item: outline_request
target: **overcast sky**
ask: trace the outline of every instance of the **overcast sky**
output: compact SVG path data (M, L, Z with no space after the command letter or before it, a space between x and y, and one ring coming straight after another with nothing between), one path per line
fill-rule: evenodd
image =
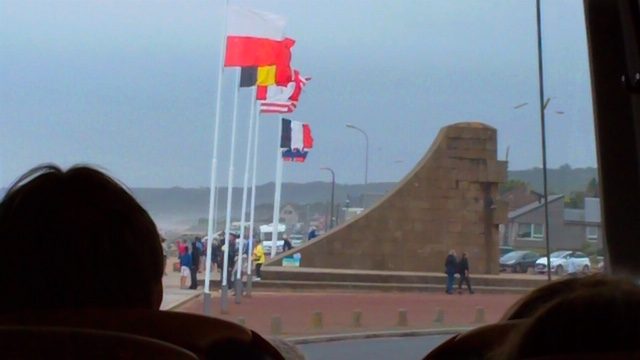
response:
M291 119L310 123L316 143L305 164L285 164L284 181L303 182L330 179L319 167L332 166L340 183L361 183L364 176L364 137L344 124L350 122L366 130L370 139L369 182L399 180L418 162L442 126L461 121L482 121L498 129L500 159L510 145L510 170L541 166L534 0L401 0L354 0L329 2L322 0L259 0L230 2L287 16L287 34L297 40L291 63L312 79ZM0 5L0 186L5 186L27 169L41 162L55 162L64 165L86 162L100 165L131 186L208 186L210 173L219 50L222 33L223 1L49 1L1 0ZM596 166L592 109L582 0L543 1L543 33L546 94L552 98L548 112L548 165ZM276 156L277 116L263 116L261 120L258 183L273 181ZM227 183L234 70L228 69L224 74L223 111L219 147L220 183ZM250 90L241 90L234 184L241 184L244 164ZM530 104L515 111L514 106L526 102Z

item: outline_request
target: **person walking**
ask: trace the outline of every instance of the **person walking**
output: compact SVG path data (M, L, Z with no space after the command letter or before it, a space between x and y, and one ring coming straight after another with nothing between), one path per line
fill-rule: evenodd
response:
M469 273L469 266L468 262L467 253L463 252L460 260L458 263L458 272L460 276L458 287L458 293L462 295L462 285L465 281L470 295L474 293L470 284Z
M264 264L266 259L265 257L264 250L261 239L257 239L256 242L257 244L254 249L252 258L255 264L255 272L256 278L253 280L260 280L261 278L261 268L263 264Z
M457 271L457 260L455 250L452 249L446 258L445 263L445 274L447 275L446 290L446 294L452 294L453 290L454 278Z

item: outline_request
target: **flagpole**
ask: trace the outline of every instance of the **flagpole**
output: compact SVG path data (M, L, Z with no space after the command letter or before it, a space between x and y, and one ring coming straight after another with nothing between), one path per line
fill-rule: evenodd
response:
M235 288L236 293L235 301L236 305L241 303L242 289L242 259L244 239L245 235L246 209L248 185L249 173L249 168L251 157L251 153L254 119L255 105L255 101L257 89L257 86L254 86L252 92L251 108L249 118L248 134L244 174L241 213L241 219L240 223L241 227L240 231L239 248L240 249L238 258Z
M229 255L231 246L230 241L232 199L234 167L236 131L240 75L240 69L236 70L235 92L233 113L231 129L231 140L227 190L227 204L225 226L225 246L223 267L221 297L221 313L225 314L228 313L228 301L227 297L228 291L228 277Z
M219 55L219 63L215 113L214 132L212 156L211 169L211 176L209 200L207 236L208 236L207 247L205 270L205 283L203 289L203 313L206 315L212 315L212 303L210 287L211 275L211 255L213 235L213 214L216 207L217 164L217 156L221 107L221 101L222 85L224 69L224 61L226 49L227 16L228 0L226 0L223 13L222 26L222 37Z
M273 217L272 241L271 252L271 258L275 257L277 253L277 237L279 225L280 200L281 196L282 170L283 165L282 162L281 138L282 136L282 124L283 116L278 123L277 151L276 174Z
M260 114L260 109L256 109L255 114L255 129L253 149L253 161L251 194L249 240L249 254L247 264L247 272L248 276L247 287L247 296L250 297L252 289L252 262L253 240L254 233L255 213L256 183L257 159L257 153L259 136Z

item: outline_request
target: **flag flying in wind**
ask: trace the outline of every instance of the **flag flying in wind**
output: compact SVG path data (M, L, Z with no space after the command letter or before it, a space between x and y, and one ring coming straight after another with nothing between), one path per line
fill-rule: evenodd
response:
M282 135L280 143L281 148L286 149L282 152L283 160L287 161L304 162L308 153L308 149L313 148L313 138L311 134L311 130L308 124L283 118L282 121Z
M267 65L269 66L253 67L242 67L241 70L240 82L239 87L266 86L276 85L276 65Z
M290 82L287 86L258 86L256 99L259 100L260 110L261 113L289 113L295 111L301 92L306 84L311 78L301 76L298 70L294 70L294 80Z
M228 6L228 17L227 40L224 67L242 67L244 72L246 67L245 79L251 79L250 75L252 71L256 72L256 85L273 85L271 84L285 85L289 83L293 77L290 66L291 56L291 49L296 42L292 39L284 37L284 27L286 22L284 18L278 15L235 6ZM275 68L262 68L267 66L275 66Z

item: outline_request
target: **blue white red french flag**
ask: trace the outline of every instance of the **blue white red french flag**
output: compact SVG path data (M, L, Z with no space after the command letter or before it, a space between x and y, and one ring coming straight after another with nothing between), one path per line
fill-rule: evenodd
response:
M313 147L313 138L311 134L311 130L308 124L283 118L282 121L282 133L280 145L281 148L304 151Z
M287 149L282 151L282 157L284 161L299 162L303 162L305 161L308 154L308 151L304 151Z

